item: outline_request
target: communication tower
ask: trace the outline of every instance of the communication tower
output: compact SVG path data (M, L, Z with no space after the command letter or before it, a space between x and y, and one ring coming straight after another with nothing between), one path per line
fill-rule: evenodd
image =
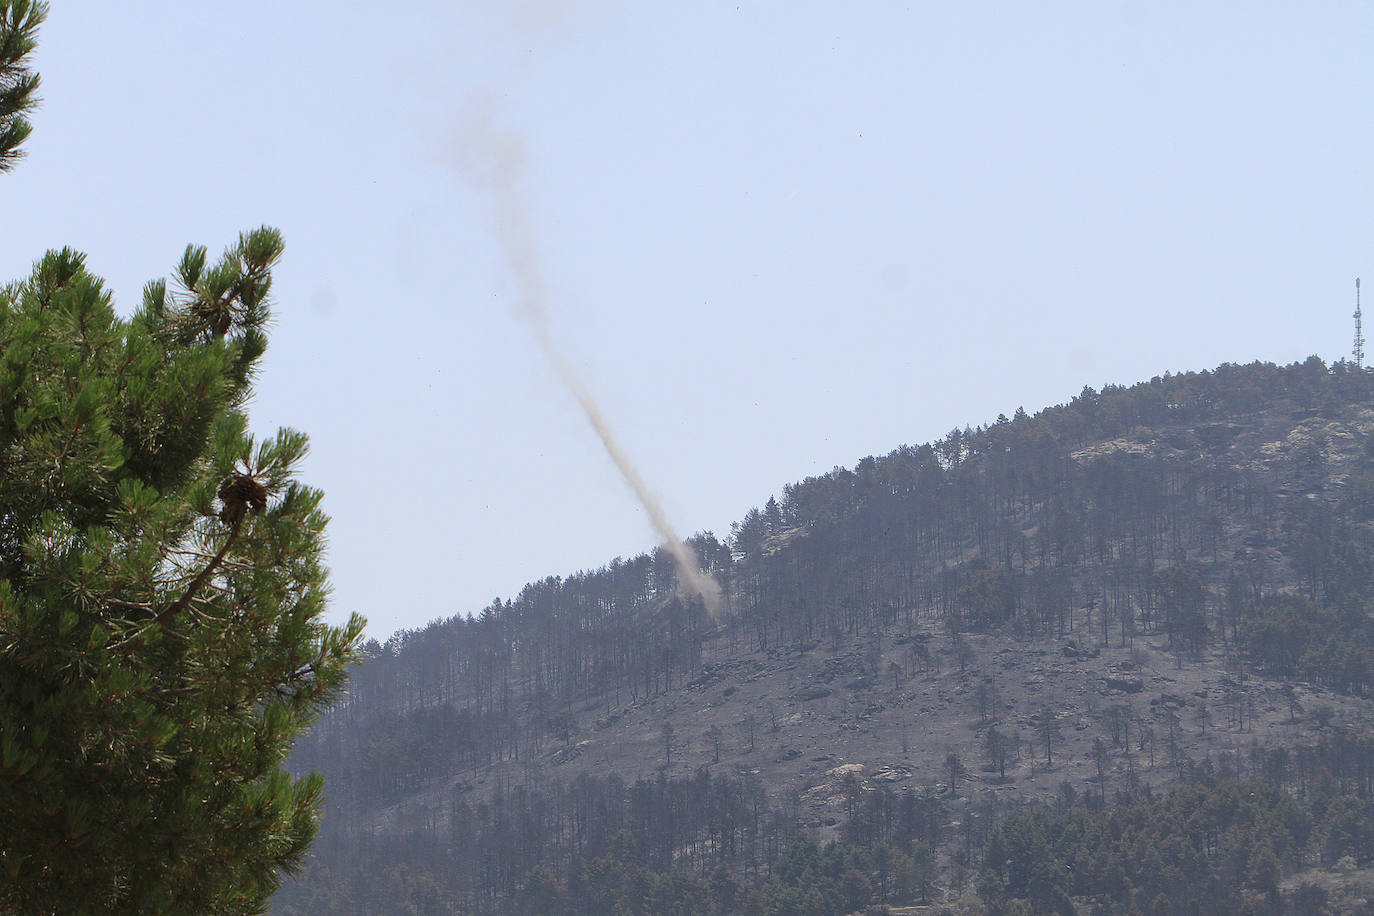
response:
M1357 369L1362 368L1365 341L1362 331L1362 315L1360 305L1360 281L1358 276L1355 281L1356 293L1356 308L1353 316L1355 321L1355 328L1353 354L1354 361Z

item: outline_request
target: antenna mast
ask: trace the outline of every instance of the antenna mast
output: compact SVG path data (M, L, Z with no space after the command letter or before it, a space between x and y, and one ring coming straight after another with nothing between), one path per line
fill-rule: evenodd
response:
M1365 341L1362 331L1362 315L1360 305L1360 280L1357 276L1355 281L1356 293L1356 308L1353 316L1355 320L1355 329L1353 355L1357 370L1361 368L1364 355L1364 345Z

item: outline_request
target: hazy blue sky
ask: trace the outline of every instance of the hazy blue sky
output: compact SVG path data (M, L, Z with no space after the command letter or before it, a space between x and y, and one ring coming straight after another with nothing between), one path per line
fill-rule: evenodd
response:
M188 241L220 250L241 230L267 222L285 231L288 252L276 278L276 329L252 410L255 429L294 425L313 437L306 478L326 491L337 618L361 610L378 637L512 595L528 580L590 568L652 547L655 534L513 308L515 285L492 232L488 203L459 170L464 125L478 107L523 141L527 175L520 188L543 266L552 329L679 530L729 533L729 524L789 482L1011 411L1062 402L1082 388L1223 363L1349 355L1354 276L1373 272L1374 10L1369 3L617 3L55 2L38 53L45 98L24 164L0 181L0 278L19 278L47 247L80 247L129 311L146 280L167 274Z

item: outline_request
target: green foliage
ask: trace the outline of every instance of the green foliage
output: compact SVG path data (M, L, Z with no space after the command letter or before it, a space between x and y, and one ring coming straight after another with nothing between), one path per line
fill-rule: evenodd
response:
M28 68L27 58L36 45L36 34L48 11L47 4L30 0L0 0L0 172L8 171L22 155L19 147L31 132L31 125L24 115L36 106L39 76Z
M980 558L969 565L968 581L959 588L956 594L956 602L969 626L977 630L986 630L999 627L1014 616L1018 608L1017 582L1010 570L1002 566L992 566Z
M1004 907L1011 901L1028 901L1036 912L1074 912L1072 898L1108 900L1124 909L1157 910L1181 914L1247 913L1247 895L1276 895L1280 875L1301 865L1311 849L1324 864L1353 849L1368 852L1370 822L1368 804L1343 795L1318 810L1315 819L1281 788L1257 783L1226 782L1179 788L1160 798L1147 796L1109 812L1093 812L1077 806L1060 812L1033 809L1009 815L989 840L979 883L979 894L992 905Z
M1196 652L1206 639L1207 629L1205 610L1207 595L1201 578L1195 570L1186 566L1175 566L1166 570L1158 577L1161 591L1163 618L1162 625L1172 644L1181 643Z
M1343 614L1317 605L1304 597L1288 595L1267 599L1259 605L1242 632L1251 662L1260 670L1275 677L1301 678L1349 693L1365 695L1374 684L1374 626L1358 604L1354 606L1354 613Z
M295 869L314 833L322 780L316 775L293 781L280 767L292 740L341 687L363 622L333 629L320 621L329 585L322 561L325 521L319 492L297 483L294 468L308 447L304 435L287 429L260 443L248 434L242 405L263 346L271 268L282 251L280 234L266 227L246 234L204 273L204 249L188 249L177 290L150 283L142 307L128 321L117 317L108 294L73 250L54 251L38 261L29 279L0 290L0 731L1 911L32 913L261 913L283 870Z

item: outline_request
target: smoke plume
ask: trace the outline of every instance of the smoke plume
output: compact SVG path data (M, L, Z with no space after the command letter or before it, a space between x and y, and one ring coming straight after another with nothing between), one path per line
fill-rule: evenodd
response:
M719 585L714 578L700 570L695 553L680 540L664 511L616 439L607 420L590 391L554 338L547 314L547 299L539 257L519 186L524 169L523 143L517 133L499 128L491 104L477 105L460 130L458 147L463 170L490 203L496 234L507 258L516 286L518 313L530 329L546 361L580 405L599 439L677 563L679 584L699 595L713 619L718 618L721 598Z

